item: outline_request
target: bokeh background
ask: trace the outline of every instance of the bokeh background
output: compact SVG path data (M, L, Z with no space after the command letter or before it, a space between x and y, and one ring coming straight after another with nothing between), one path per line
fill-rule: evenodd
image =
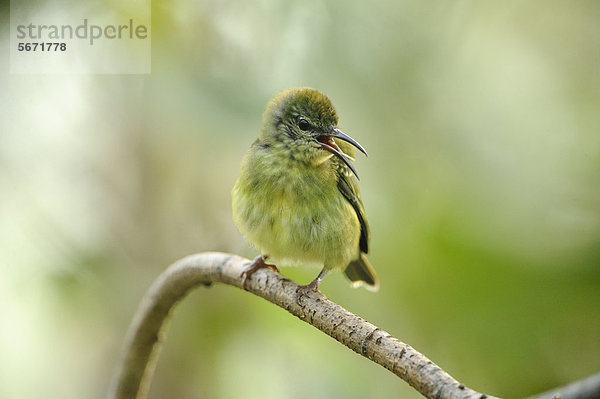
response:
M523 397L600 371L600 3L596 1L496 2L456 1L435 3L416 1L215 1L165 0L152 4L152 75L9 75L7 57L3 57L0 86L0 398L98 398L104 395L130 320L150 283L172 262L190 253L218 250L252 257L257 254L241 237L231 220L230 195L242 156L259 131L263 107L274 93L293 86L312 86L329 95L339 112L341 128L365 145L371 156L357 158L363 196L372 231L371 260L382 281L377 294L350 288L340 272L326 277L321 290L330 298L417 348L466 385L487 393L510 398ZM420 397L401 380L269 303L232 287L217 286L192 292L176 309L150 392L150 398L310 398ZM282 273L306 284L319 270L287 267ZM1 52L8 55L8 3L2 3Z

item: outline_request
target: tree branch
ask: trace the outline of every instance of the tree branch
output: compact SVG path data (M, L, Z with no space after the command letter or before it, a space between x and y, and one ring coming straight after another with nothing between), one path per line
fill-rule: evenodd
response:
M494 399L494 397L476 392L462 385L422 354L384 331L332 302L319 292L312 293L301 298L299 306L296 301L296 291L298 284L268 269L260 269L245 282L247 290L281 307L335 339L354 351L384 367L401 378L427 398L446 399ZM249 260L233 255L220 253L205 253L188 256L176 262L158 277L145 296L130 326L126 340L125 351L111 383L107 398L114 399L146 398L161 344L166 334L168 316L177 303L193 288L201 284L208 285L219 282L242 288L240 275Z
M600 373L597 373L581 380L576 381L567 385L553 389L548 391L528 398L529 399L596 399L600 398Z

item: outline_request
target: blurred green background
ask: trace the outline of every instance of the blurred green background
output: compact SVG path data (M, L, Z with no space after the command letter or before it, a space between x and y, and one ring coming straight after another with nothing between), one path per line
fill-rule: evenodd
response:
M293 86L313 86L328 95L338 110L341 128L364 145L371 156L358 158L362 192L372 231L371 261L382 280L377 294L349 287L341 273L326 277L321 290L330 298L415 347L469 387L498 396L520 398L600 371L600 1L495 2L344 1L213 1L165 0L152 5L152 75L8 75L8 57L2 57L0 88L0 398L103 398L129 323L146 289L168 264L190 253L218 250L253 257L257 253L241 238L231 219L230 194L243 154L258 133L264 106L274 93ZM193 292L176 310L151 388L150 398L308 398L420 397L400 379L265 301L234 288L217 286ZM318 270L286 268L282 273L304 284L311 280ZM2 7L2 54L8 54L8 3Z

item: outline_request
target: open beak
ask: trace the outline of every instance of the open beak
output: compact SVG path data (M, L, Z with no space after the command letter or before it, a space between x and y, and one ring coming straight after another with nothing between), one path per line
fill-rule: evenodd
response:
M345 165L353 172L355 176L359 179L359 177L354 167L351 162L352 158L343 152L335 143L333 138L337 138L345 141L351 144L364 154L367 155L366 151L364 149L360 144L350 137L344 134L340 129L334 128L331 132L323 134L317 137L322 149L326 150L330 152L344 162Z
M351 144L364 154L365 156L369 156L365 150L360 144L337 128L334 128L331 135L329 136L334 137L343 140Z

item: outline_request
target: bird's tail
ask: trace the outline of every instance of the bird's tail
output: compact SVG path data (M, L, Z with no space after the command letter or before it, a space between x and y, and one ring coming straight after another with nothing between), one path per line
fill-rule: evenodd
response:
M368 261L365 254L361 252L359 258L349 263L344 272L348 279L350 280L353 287L357 287L363 285L368 289L372 291L377 291L379 287L378 279L374 270Z

